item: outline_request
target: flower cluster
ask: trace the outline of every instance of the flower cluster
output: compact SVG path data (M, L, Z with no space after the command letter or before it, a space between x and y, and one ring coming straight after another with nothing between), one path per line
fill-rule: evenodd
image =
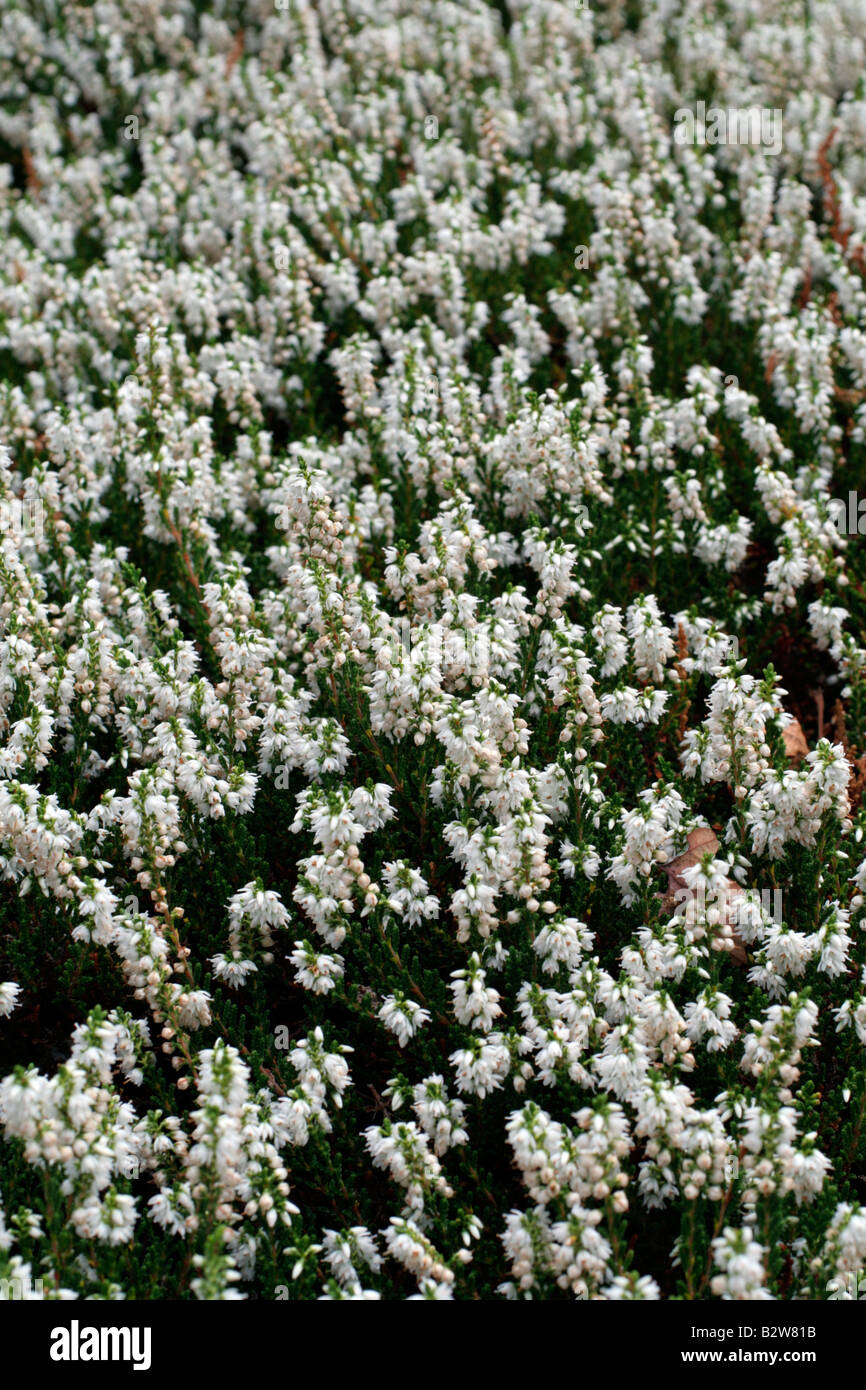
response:
M0 1275L49 1298L175 1298L420 1299L817 1299L866 1260L866 686L866 573L859 508L866 452L866 0L814 0L803 15L772 0L576 5L570 0L217 1L99 2L0 14L0 619ZM780 113L779 139L685 140L677 115L707 101Z

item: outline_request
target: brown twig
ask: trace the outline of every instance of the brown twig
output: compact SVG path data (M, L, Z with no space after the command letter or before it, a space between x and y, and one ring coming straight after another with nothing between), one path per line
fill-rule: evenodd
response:
M824 736L825 708L824 693L820 687L809 692L815 701L816 707L817 717L818 737L820 741Z
M848 246L853 228L842 228L841 209L837 182L829 161L829 151L838 132L838 126L833 126L818 151L817 161L824 190L825 207L831 219L831 236L846 256ZM862 246L857 248L846 258L866 275L866 260Z
M853 815L861 803L866 789L866 754L858 756L848 740L844 707L838 698L834 707L832 722L837 741L842 745L847 760L851 767L851 776L848 787L849 815Z
M22 146L22 160L24 167L27 185L29 192L35 195L39 193L42 187L41 181L36 171L32 156L28 146Z
M235 66L239 60L243 52L245 39L244 31L240 30L227 57L225 72L225 77L229 78Z

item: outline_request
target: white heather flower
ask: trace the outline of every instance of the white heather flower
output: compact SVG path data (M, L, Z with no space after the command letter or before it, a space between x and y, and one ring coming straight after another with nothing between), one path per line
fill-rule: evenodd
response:
M738 1034L738 1029L730 1018L732 999L716 987L707 985L697 1000L686 1003L684 1014L687 1023L686 1034L696 1042L704 1040L709 1053L726 1049Z
M565 965L570 971L578 966L584 952L590 950L594 941L594 935L584 924L573 918L558 919L554 917L549 924L544 926L534 939L533 948L542 961L542 970L548 974L555 974L561 965Z
M431 1016L429 1012L413 1001L407 999L401 994L391 994L386 997L377 1015L387 1029L396 1035L399 1044L402 1049L422 1026L430 1021Z
M600 1291L600 1298L612 1301L639 1301L643 1300L658 1301L661 1296L659 1286L651 1276L640 1276L636 1274L616 1275L612 1282Z
M720 1271L711 1279L711 1288L714 1295L725 1300L746 1300L761 1301L770 1300L773 1296L765 1287L765 1250L754 1238L751 1228L747 1227L738 1228L726 1227L721 1235L713 1241L713 1255L715 1268Z
M468 1140L468 1132L462 1127L466 1105L458 1099L449 1099L446 1092L443 1077L437 1073L428 1077L413 1088L413 1109L419 1124L432 1143L434 1153L440 1157L451 1147L466 1144Z
M389 894L387 905L412 927L425 919L435 918L439 913L439 903L437 898L429 892L427 884L422 875L405 861L394 861L383 865L383 877Z
M495 1019L503 1013L499 1003L500 996L498 991L486 985L486 976L477 953L473 953L466 969L452 972L453 983L451 987L454 1003L454 1012L458 1022L483 1032L489 1032Z
M307 941L296 941L294 950L289 958L295 968L295 977L298 983L315 994L327 994L343 976L343 963L341 957L319 952Z
M451 1196L451 1191L442 1173L438 1157L430 1151L428 1138L413 1121L386 1121L381 1127L370 1126L363 1133L375 1167L385 1169L391 1178L406 1190L407 1205L414 1210L423 1210L426 1194L436 1192Z
M626 618L626 629L632 644L635 666L639 679L660 682L663 678L665 666L674 653L674 646L670 631L661 619L657 601L653 594L644 594L629 607Z
M366 1266L366 1270L376 1273L382 1268L382 1258L378 1251L375 1237L363 1226L355 1226L339 1232L334 1230L325 1229L322 1248L325 1254L325 1259L334 1277L343 1288L359 1284L359 1266Z
M510 1068L510 1057L508 1048L501 1043L501 1035L491 1032L484 1041L476 1038L464 1049L458 1049L448 1057L455 1071L457 1088L462 1093L469 1093L481 1098L502 1086Z
M256 972L258 968L255 963L249 960L235 959L229 959L223 953L218 953L209 959L216 979L223 980L233 989L245 984L249 975Z
M18 1005L21 993L21 986L13 982L0 982L0 1017L8 1017Z

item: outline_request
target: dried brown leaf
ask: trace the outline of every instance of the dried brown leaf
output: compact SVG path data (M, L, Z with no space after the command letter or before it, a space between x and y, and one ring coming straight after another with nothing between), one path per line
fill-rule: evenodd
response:
M677 893L688 891L686 882L682 876L683 871L694 866L708 853L715 854L721 845L712 828L698 827L689 832L687 837L688 849L663 866L668 878L668 890L661 900L665 909L671 909L677 900ZM733 949L728 953L733 964L744 967L747 963L746 951L742 941L735 930L731 927L731 936L733 940ZM726 894L728 899L745 891L734 881L729 878L726 882Z
M795 718L783 729L782 734L786 755L790 761L799 762L810 751L800 721Z
M719 847L718 838L710 827L699 827L690 831L687 837L688 849L684 852L663 866L669 880L668 892L671 893L677 889L683 889L687 886L682 878L682 872L700 862L704 854L709 853L715 854Z

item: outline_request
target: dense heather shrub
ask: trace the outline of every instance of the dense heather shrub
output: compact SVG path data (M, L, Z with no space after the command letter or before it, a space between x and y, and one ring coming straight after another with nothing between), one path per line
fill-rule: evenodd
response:
M819 1299L845 1296L866 1259L866 650L866 579L858 488L866 479L866 1L510 0L104 0L7 3L0 14L0 1128L0 1279L41 1279L45 1298ZM768 117L760 128L710 116L752 108Z

